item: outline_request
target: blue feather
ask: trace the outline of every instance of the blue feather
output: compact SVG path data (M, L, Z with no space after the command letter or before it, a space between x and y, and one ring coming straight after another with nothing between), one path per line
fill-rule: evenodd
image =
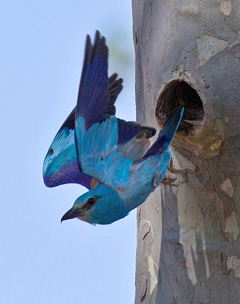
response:
M144 159L148 158L149 156L159 154L161 153L168 148L177 130L182 118L184 110L184 108L180 107L178 107L172 112L165 123L163 128L159 134L159 135L156 141L144 156Z
M106 115L109 105L108 77L107 73L108 65L108 49L105 43L105 38L100 36L99 32L97 30L95 37L95 41L92 47L89 36L87 36L84 65L83 67L79 90L76 112L76 118L81 117L84 121L86 129L87 131L90 126L106 118Z
M77 151L79 165L84 173L93 177L99 182L108 184L114 187L119 184L126 183L128 180L130 167L132 163L132 160L124 157L121 153L117 151L118 126L116 116L112 116L101 123L97 123L92 126L86 131L84 122L81 117L76 120L75 135L76 143L79 148Z

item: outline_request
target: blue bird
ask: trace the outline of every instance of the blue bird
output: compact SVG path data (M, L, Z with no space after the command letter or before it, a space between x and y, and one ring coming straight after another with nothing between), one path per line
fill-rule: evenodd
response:
M93 177L98 182L97 186L76 199L72 208L63 215L61 221L77 217L82 220L94 224L109 224L122 218L128 215L131 210L137 207L144 202L149 195L161 182L165 174L170 158L169 146L180 123L183 115L184 108L176 108L168 118L156 141L141 159L139 157L146 148L148 139L136 136L134 140L118 145L118 126L117 119L114 115L100 123L93 123L89 129L82 112L85 104L79 100L76 110L75 127L75 136L77 152L77 158L83 173ZM105 84L108 78L105 75Z
M83 120L84 118L86 130L96 123L101 122L115 114L116 110L114 104L118 95L122 89L122 84L123 80L121 78L117 79L117 74L113 74L110 78L107 78L108 50L104 37L100 37L100 34L97 30L94 43L92 46L89 35L87 36L86 43L84 60L80 85L78 95L78 104L84 104L80 110ZM95 179L83 171L77 159L74 132L75 125L74 120L76 108L74 108L55 136L44 160L43 169L43 175L45 186L52 187L68 183L78 183L90 189L96 184ZM127 122L117 118L117 130L118 128L117 141L119 145L134 139L139 132L149 138L155 135L156 129L149 127L143 127L134 122Z

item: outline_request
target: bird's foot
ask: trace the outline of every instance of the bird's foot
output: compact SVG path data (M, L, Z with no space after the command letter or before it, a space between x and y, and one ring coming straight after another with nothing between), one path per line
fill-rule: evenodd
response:
M176 180L176 178L170 178L164 177L161 182L161 184L165 185L163 186L167 185L169 186L173 186L177 187L177 184L173 182L177 181Z

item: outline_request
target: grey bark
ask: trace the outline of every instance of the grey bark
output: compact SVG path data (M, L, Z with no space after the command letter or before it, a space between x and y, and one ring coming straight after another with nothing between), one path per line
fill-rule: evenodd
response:
M135 303L183 304L194 303L240 303L240 237L239 233L240 217L240 58L240 2L236 0L228 1L202 0L133 0L133 34L136 56L136 88L137 118L139 122L159 128L165 118L176 106L185 105L184 121L172 145L174 173L168 173L170 177L176 178L175 186L160 186L138 210L138 227L136 273L136 296Z

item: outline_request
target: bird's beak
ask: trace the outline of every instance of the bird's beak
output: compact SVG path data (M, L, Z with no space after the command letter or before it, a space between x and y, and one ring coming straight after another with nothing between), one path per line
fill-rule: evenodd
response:
M61 222L65 220L71 219L82 215L82 213L80 209L72 207L72 208L65 213L61 219Z

